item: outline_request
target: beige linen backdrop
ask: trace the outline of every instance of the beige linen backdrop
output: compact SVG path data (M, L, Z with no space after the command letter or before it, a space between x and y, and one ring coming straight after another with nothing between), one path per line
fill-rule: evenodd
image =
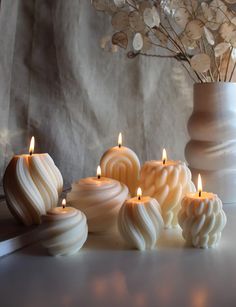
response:
M53 158L63 174L65 187L69 187L72 181L81 177L95 174L100 157L107 148L116 145L118 133L123 131L124 143L135 151L142 162L148 159L160 159L162 147L166 147L169 157L176 159L184 159L184 146L188 139L186 123L192 107L192 91L190 82L178 63L171 60L145 58L127 59L123 51L113 54L100 50L99 41L102 36L110 33L108 17L95 11L88 0L2 0L0 12L0 169L1 180L8 162L14 154L27 152L31 135L36 136L36 152L48 152Z

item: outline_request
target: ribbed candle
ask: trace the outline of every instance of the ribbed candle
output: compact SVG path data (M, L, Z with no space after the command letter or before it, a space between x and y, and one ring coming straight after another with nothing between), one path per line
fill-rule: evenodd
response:
M47 210L51 209L57 205L59 195L62 191L63 184L63 180L60 172L49 155L45 153L46 154L18 155L14 156L10 162L5 172L3 180L3 184L7 202L9 209L15 218L26 225L39 224L41 221L41 215L45 214Z

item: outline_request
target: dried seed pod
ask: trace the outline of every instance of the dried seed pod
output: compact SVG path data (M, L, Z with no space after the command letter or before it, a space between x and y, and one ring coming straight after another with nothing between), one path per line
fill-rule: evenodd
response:
M214 37L211 31L205 26L204 27L204 33L208 43L211 45L214 45L215 43Z
M192 68L196 71L200 73L202 73L207 72L210 68L211 61L209 56L207 54L203 53L199 54L197 54L192 57L190 61Z
M215 55L217 57L221 56L222 55L229 49L230 45L230 44L226 42L222 42L218 44L217 44L214 49Z
M203 25L204 25L201 20L195 19L196 20L191 20L186 26L185 32L188 37L193 40L198 40L202 37L203 31Z
M128 44L128 39L127 34L121 31L116 33L112 36L112 43L115 45L117 45L122 48L126 49Z
M181 27L183 30L186 26L186 25L188 22L190 18L190 15L187 9L188 8L181 7L177 9L174 14L174 19L177 25Z
M133 39L133 46L134 50L138 51L142 49L143 47L143 38L141 34L142 33L136 33Z
M158 12L156 8L154 7L150 8L146 8L143 13L143 18L145 23L148 27L152 28L156 26L158 27L160 24L160 17Z

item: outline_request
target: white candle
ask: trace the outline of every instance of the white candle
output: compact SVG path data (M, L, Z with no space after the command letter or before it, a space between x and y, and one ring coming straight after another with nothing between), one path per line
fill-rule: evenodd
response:
M101 159L100 163L103 175L107 177L115 179L127 185L132 196L134 196L136 192L138 185L139 176L140 168L140 163L138 158L134 151L122 145L122 136L120 132L118 139L118 146L111 148L105 152Z
M161 214L161 210L157 200L148 196L142 196L142 192L140 188L139 188L137 193L137 197L132 198L127 200L121 208L118 219L118 225L120 233L129 246L140 250L151 249L155 248L157 245L157 241L164 224Z
M222 207L222 203L216 194L206 192L202 192L202 184L200 174L198 180L198 193L190 193L185 196L182 201L182 206L180 211L178 215L179 223L182 229L182 234L188 245L200 248L204 248L213 247L217 245L221 237L221 233L226 223L227 219Z
M120 208L124 202L128 197L128 189L125 185L121 183L116 180L104 177L101 176L101 170L99 166L97 172L97 177L92 177L84 178L72 184L72 188L71 192L67 194L67 200L70 205L84 212L86 215L88 222L88 226L89 232L102 232L109 231L116 227L118 213Z
M191 173L185 163L181 161L177 161L169 160L168 161L166 151L164 148L163 152L162 161L147 161L143 166L141 170L140 181L140 185L143 191L143 195L148 195L155 198L160 204L165 225L166 228L175 227L179 224L178 223L177 215L180 209L182 199L186 193L195 191L195 187L191 179Z
M45 214L46 211L57 205L59 194L61 193L63 185L63 180L60 172L54 163L52 159L47 153L39 154L34 154L34 137L32 137L29 152L29 154L19 155L15 155L10 162L4 174L3 183L5 193L8 206L11 212L18 220L26 225L39 224L41 221L41 215Z
M66 201L65 198L62 202L62 206L54 208L48 211L47 215L43 216L43 220L45 224L46 229L44 232L44 237L43 246L48 249L49 254L56 256L71 255L79 251L84 244L87 238L88 234L88 230L86 216L80 211L74 208L66 206Z

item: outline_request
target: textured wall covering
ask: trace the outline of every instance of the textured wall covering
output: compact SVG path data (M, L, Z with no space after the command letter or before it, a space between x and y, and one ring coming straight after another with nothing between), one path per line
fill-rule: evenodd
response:
M164 145L172 158L184 159L184 146L187 140L186 121L192 109L192 91L190 82L178 63L170 60L159 60L148 58L127 59L122 52L111 54L100 49L99 40L105 33L109 33L109 25L108 18L94 10L88 0L2 0L0 14L0 174L1 178L7 164L13 153L27 152L31 134L36 136L36 152L49 152L61 170L65 180L65 187L69 186L72 180L85 176L94 174L101 155L107 148L115 144L119 130L123 132L125 144L136 151L142 162L148 159L160 158L162 148Z

